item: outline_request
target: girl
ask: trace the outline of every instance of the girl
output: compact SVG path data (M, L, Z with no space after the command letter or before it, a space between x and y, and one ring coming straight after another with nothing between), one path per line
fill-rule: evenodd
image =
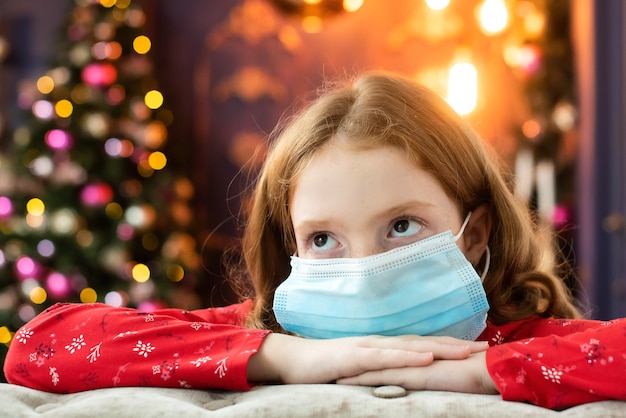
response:
M554 409L605 399L626 399L626 321L603 322L583 320L562 280L555 275L553 259L527 212L514 197L499 170L475 132L435 94L398 76L371 72L348 84L335 86L287 124L274 143L259 177L242 244L247 274L254 287L254 298L233 306L188 312L170 308L150 313L98 304L59 304L46 311L17 331L6 360L5 373L10 382L42 390L68 392L115 386L161 386L245 390L255 383L329 383L364 385L401 385L408 389L500 393L503 399L529 402Z

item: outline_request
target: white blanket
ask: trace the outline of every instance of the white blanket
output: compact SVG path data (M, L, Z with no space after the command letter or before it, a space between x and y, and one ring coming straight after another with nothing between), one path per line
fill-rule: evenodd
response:
M0 417L7 417L175 417L179 418L208 417L253 417L257 418L282 417L413 417L515 418L536 417L598 418L626 417L626 402L608 401L587 404L560 411L554 411L522 403L504 402L498 395L474 395L445 392L423 391L409 392L403 397L388 399L374 397L372 388L331 385L301 385L259 386L248 392L207 391L184 389L140 388L125 388L103 389L65 395L51 394L13 385L0 384Z

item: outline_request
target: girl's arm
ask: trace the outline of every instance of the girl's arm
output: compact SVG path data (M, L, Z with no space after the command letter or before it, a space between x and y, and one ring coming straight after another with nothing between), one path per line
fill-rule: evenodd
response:
M65 304L52 307L21 328L15 335L5 362L5 374L9 382L47 391L63 393L119 386L150 386L247 390L251 382L302 383L325 383L371 371L377 372L406 367L421 367L440 359L462 359L486 349L486 345L442 337L360 337L324 340L314 340L244 328L239 325L248 310L245 305L188 312L174 309L145 313L133 309L112 307L100 304Z
M613 399L626 400L626 318L609 322L566 320L539 320L529 324L534 330L533 334L542 336L507 343L493 347L487 353L487 368L504 400L524 401L554 409L563 408L594 401Z
M249 309L249 301L247 304L189 312L175 309L169 309L148 313L126 308L117 308L101 304L61 304L53 306L22 327L15 335L5 361L4 371L9 382L45 391L64 393L119 386L142 386L216 388L239 390L248 389L247 370L248 359L257 351L268 331L242 328L239 324Z

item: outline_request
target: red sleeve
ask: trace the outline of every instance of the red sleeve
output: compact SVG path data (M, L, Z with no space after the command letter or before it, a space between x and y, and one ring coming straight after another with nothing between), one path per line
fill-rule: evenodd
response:
M166 309L148 313L128 308L117 308L102 304L58 304L48 309L21 328L15 335L5 361L4 371L8 382L50 392L65 393L120 386L146 386L200 388L217 388L231 390L246 390L250 388L247 378L247 363L250 356L256 353L269 331L242 328L242 320L251 308L251 300L239 305L194 311Z
M586 320L554 320L535 318L499 327L491 327L483 336L492 346L487 353L487 368L503 398L512 401L524 401L552 409L560 409L590 402L612 399L626 400L626 319L605 322Z

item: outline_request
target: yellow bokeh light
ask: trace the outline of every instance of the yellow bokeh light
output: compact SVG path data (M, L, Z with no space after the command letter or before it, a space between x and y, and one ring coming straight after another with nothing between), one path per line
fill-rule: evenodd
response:
M92 288L87 287L83 289L80 293L80 299L82 303L93 303L97 301L97 292Z
M170 281L175 282L180 282L184 277L184 273L185 275L184 269L179 265L172 265L167 268L166 273L167 276Z
M150 272L149 268L145 264L139 263L132 268L132 278L136 281L142 283L148 281L150 278Z
M115 202L111 203L109 203L105 208L105 212L108 217L112 219L120 219L123 215L123 210L120 204Z
M54 80L49 76L41 76L37 81L37 88L39 92L43 94L47 94L51 92L54 88Z
M30 299L33 303L37 304L41 304L45 302L47 298L47 294L45 290L42 287L38 286L32 289L29 294Z
M159 91L155 90L152 90L145 94L144 101L147 107L151 109L157 109L162 105L164 100L163 96Z
M116 0L100 0L100 4L105 7L107 8L111 8L111 7L115 6L116 2Z
M45 210L45 205L41 199L37 198L32 198L27 202L26 209L29 214L35 216L41 216L44 214Z
M167 163L167 159L165 155L161 152L157 151L150 154L149 159L148 157L148 162L151 168L155 170L159 170L163 169L166 165Z
M6 326L2 326L1 328L0 326L0 343L4 344L8 344L12 339L13 334L10 331Z
M68 100L64 99L62 99L55 104L55 111L58 116L62 118L66 118L70 116L71 115L73 111L73 107L72 103Z
M120 9L125 9L129 7L131 2L130 0L117 0L115 6Z
M149 52L151 48L151 43L150 39L146 36L144 35L140 35L135 38L133 42L133 49L139 54L145 54Z

